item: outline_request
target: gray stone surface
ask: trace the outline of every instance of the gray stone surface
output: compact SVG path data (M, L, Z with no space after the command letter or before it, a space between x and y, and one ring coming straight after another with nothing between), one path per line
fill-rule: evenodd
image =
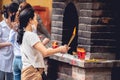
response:
M101 60L103 59L94 61L81 60L74 57L73 55L67 54L62 55L61 53L58 53L52 56L49 57L52 59L53 59L63 62L68 63L72 65L78 66L79 67L88 68L101 67L112 67L114 62L116 61L110 60Z
M53 8L61 8L61 9L65 8L65 3L63 2L54 2L52 3L53 5L52 4Z
M56 15L54 14L58 15L62 15L64 13L64 9L57 8L53 8L52 10L52 14L53 14Z

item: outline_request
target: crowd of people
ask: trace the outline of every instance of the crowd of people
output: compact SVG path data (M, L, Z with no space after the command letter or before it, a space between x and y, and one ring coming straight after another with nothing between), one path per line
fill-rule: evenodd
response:
M3 6L3 10L1 12L3 15L3 19L0 23L0 80L44 80L42 77L42 75L44 71L45 66L44 62L44 58L59 52L63 54L66 53L69 49L70 48L66 45L62 45L54 49L50 47L48 49L45 45L50 41L50 35L49 33L43 25L39 15L36 13L35 12L33 8L29 3L25 2L20 3L20 4L13 2L7 6ZM42 39L38 36L42 35L46 36Z

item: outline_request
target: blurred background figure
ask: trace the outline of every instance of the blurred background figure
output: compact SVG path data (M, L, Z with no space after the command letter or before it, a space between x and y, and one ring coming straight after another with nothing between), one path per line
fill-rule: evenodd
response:
M15 18L15 15L18 9L18 4L16 3L11 3L11 4L7 6L3 6L3 11L0 12L3 14L3 19L0 23L0 62L1 60L0 65L0 80L13 80L13 75L12 66L14 54L13 53L13 48L11 42L9 42L9 39L10 29L13 27L11 23Z

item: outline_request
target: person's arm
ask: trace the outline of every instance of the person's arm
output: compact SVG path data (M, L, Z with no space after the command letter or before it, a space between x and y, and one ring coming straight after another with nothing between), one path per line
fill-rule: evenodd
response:
M0 43L0 48L2 48L7 46L11 46L12 44L9 42L2 42L4 43Z
M15 41L15 36L16 34L15 30L11 29L10 32L9 36L9 40L8 41L12 43L13 45Z
M67 45L61 46L58 47L54 49L52 48L46 48L43 44L42 42L37 42L33 47L39 51L40 51L43 56L43 57L47 57L56 53L60 53L58 52L63 53L67 53L67 52L69 48Z
M9 42L2 42L2 26L0 24L0 48L7 47L5 46L10 46L12 44Z
M48 43L49 43L50 39L46 38L44 38L42 42L44 46L45 45Z
M36 34L32 32L31 34L30 32L26 39L29 43L29 47L30 46L34 48L40 52L43 56L43 57L47 57L53 54L61 52L59 53L66 53L68 51L69 47L67 45L61 46L58 47L54 49L52 48L46 48L40 40L37 34Z

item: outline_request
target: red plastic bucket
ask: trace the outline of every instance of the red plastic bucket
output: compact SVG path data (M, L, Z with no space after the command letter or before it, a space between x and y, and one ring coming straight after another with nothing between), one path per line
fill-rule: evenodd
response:
M78 46L77 50L77 54L79 59L85 59L86 52L84 48L79 48Z

